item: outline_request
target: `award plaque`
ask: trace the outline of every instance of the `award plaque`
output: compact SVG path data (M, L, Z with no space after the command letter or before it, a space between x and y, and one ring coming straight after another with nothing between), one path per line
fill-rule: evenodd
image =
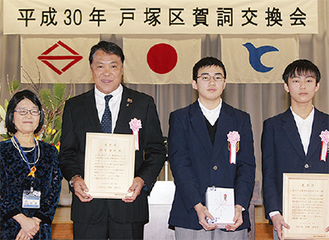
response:
M122 134L94 133L87 133L86 136L85 170L85 182L89 189L89 194L94 198L109 198L120 199L128 195L129 195L128 190L132 183L134 176L135 154L135 139L134 135Z
M329 174L307 174L283 173L283 216L286 222L290 225L290 229L283 228L283 235L284 239L329 239L329 232L326 233L325 230L329 225Z

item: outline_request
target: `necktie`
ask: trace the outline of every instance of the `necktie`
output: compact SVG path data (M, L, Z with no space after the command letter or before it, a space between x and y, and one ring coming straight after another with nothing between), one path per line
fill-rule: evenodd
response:
M102 117L101 123L102 129L104 133L111 133L112 131L112 125L111 112L109 106L109 101L112 97L112 95L107 95L104 97L105 101L105 110Z

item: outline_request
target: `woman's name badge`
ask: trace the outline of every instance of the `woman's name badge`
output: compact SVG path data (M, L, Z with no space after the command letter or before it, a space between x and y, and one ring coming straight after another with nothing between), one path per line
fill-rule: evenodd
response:
M40 208L40 203L41 193L40 191L28 190L24 190L23 192L22 207L25 208L36 208L34 209Z

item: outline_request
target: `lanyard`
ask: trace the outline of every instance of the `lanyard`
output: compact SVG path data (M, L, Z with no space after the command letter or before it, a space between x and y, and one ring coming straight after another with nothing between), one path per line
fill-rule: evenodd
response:
M26 162L27 165L30 171L30 172L28 176L30 176L33 178L31 179L32 181L35 176L34 175L35 170L36 172L36 168L35 166L37 159L37 150L38 152L37 143L35 139L34 138L35 147L34 156L33 167L31 168L30 164L26 156L26 155L23 150L16 137L14 135L14 139L19 148L20 149L18 149L22 158L24 162Z

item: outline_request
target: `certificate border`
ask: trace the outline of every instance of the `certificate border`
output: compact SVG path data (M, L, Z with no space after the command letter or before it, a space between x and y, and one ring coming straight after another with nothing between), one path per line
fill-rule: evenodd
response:
M84 178L86 184L89 189L89 194L94 198L102 198L121 199L128 195L132 195L127 192L133 181L134 176L135 160L135 139L134 135L124 134L119 134L97 133L92 133L88 132L86 135L85 158L85 170L84 168L85 173ZM95 190L91 188L91 184L90 184L92 180L91 175L90 177L93 167L93 162L92 160L93 152L91 148L91 143L95 138L100 139L109 140L107 139L120 140L126 140L128 143L128 159L130 160L126 165L130 167L125 168L126 173L129 177L125 183L121 183L126 190L126 192L115 191L107 192L100 192Z
M286 222L289 224L290 217L289 216L289 210L292 202L289 198L289 192L293 189L290 189L290 180L298 180L303 181L308 180L321 181L325 181L328 183L324 186L329 186L329 174L324 174L302 173L283 173L283 216ZM283 239L329 239L329 232L325 234L325 230L323 228L323 234L321 233L297 234L291 231L297 231L293 229L287 229L283 227ZM326 226L329 226L329 205L324 205L324 217L325 217L324 221L327 223ZM324 203L329 203L329 189L327 189L327 193L324 196Z

